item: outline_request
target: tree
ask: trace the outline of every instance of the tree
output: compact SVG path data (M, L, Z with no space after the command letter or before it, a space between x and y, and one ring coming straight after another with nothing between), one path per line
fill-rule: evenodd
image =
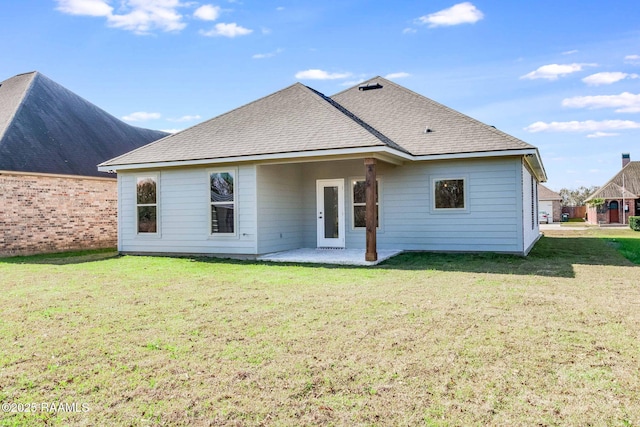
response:
M577 189L570 189L564 188L559 191L559 193L562 198L562 206L581 206L585 205L585 200L599 188L598 186L594 186L588 187L582 186Z

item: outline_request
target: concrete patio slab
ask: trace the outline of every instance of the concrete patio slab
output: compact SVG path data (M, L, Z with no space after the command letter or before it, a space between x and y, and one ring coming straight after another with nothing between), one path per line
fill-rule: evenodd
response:
M365 249L344 249L304 248L258 256L257 260L262 261L300 263L333 264L344 265L367 266L375 265L396 255L400 254L403 250L378 250L378 261L365 261Z

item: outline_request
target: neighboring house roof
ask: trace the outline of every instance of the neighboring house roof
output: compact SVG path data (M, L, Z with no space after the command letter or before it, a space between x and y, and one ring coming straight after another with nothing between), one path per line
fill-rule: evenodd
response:
M541 184L538 184L538 200L549 201L562 200L562 196L560 194L553 191Z
M598 198L609 199L618 199L627 198L631 199L640 198L640 161L632 161L622 168L616 175L584 201L588 201Z
M536 148L500 131L433 101L381 77L376 78L330 97L299 83L180 132L108 161L99 166L104 169L113 166L142 165L150 167L155 163L164 163L248 158L254 156L352 149L387 149L395 155L411 160L421 160L420 156L480 153L488 153L522 155L526 151L532 159L533 168L543 181L547 179ZM369 84L368 90L360 89Z
M0 83L0 170L91 176L108 176L96 169L96 164L168 135L164 132L130 126L109 114L38 72L31 72L12 77Z

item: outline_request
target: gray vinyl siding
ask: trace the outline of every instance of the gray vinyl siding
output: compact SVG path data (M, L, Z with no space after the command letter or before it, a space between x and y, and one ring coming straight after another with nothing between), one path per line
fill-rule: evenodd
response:
M262 254L293 249L302 247L302 218L303 212L301 200L302 190L301 182L302 172L300 165L294 164L284 165L265 165L257 166L257 193L258 253Z
M350 178L364 178L365 168L363 160L348 160L344 161L338 161L311 163L303 165L302 176L302 220L303 243L304 247L317 247L317 218L316 181L322 179L343 179L345 192L345 242L346 248L364 248L365 242L364 230L353 230L352 211L350 191L351 191ZM388 165L378 163L377 170L378 177L382 179Z
M119 173L120 251L127 252L239 254L253 255L305 247L315 248L317 244L316 180L321 179L343 179L345 186L345 247L363 249L365 245L365 230L352 227L351 178L363 178L365 171L363 159L276 165L247 165L233 166L238 172L236 184L238 222L236 237L209 235L208 168L170 169L155 172L159 177L159 216L160 230L157 236L137 234L135 212L135 178L146 173ZM481 251L523 253L538 237L537 216L532 228L528 187L533 179L518 156L467 160L409 162L396 166L378 161L377 174L381 184L380 199L381 224L377 236L378 248L426 251ZM444 179L464 178L465 182L466 205L463 211L434 210L432 182L433 178Z
M526 167L522 166L522 186L523 222L523 237L524 241L523 246L525 251L537 240L540 234L539 227L537 201L537 182L533 176Z
M521 165L519 158L489 159L415 163L392 169L385 175L383 203L384 215L384 232L378 234L378 247L382 249L400 248L406 250L522 252ZM435 178L465 178L466 205L465 211L434 211L432 204L433 192L431 180Z
M119 219L120 223L119 248L122 252L145 253L243 254L256 254L256 216L255 165L233 167L237 172L235 185L237 222L235 236L211 236L210 231L210 216L208 168L178 169L167 169L160 171L152 171L119 173L120 205ZM138 234L136 228L136 177L146 175L150 173L158 174L158 222L159 232L155 234Z

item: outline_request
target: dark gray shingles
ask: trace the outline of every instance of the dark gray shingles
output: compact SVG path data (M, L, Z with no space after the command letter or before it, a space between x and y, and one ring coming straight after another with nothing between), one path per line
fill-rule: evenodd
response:
M1 140L19 108L37 72L31 72L15 76L0 83L0 140Z
M363 147L378 147L388 145L383 137L369 130L347 115L322 95L299 83L286 88L173 135L167 137L134 151L104 163L103 166L176 161L215 159L271 154L276 154Z
M360 85L380 83L382 89L361 90L356 86L339 93L331 97L358 117L415 155L432 155L526 149L535 148L516 138L454 110L383 78L376 77ZM431 132L425 132L428 127Z
M0 103L2 110L0 117L4 124L4 130L0 138L0 170L95 176L108 176L98 171L96 165L108 159L139 147L166 135L162 132L134 127L123 122L39 73L34 72L7 79L0 87Z

